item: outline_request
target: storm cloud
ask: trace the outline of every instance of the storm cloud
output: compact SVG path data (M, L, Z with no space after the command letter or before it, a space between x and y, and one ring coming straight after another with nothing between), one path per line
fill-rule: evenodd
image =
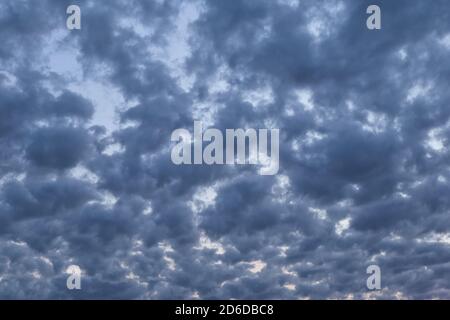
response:
M63 299L370 299L413 299L450 298L450 182L450 104L450 8L447 1L276 0L112 1L7 0L0 3L0 247L0 298ZM170 161L171 132L178 128L190 129L196 119L213 128L280 128L280 170L276 176L260 176L254 166L177 166ZM82 14L82 30L66 30L67 6L79 4ZM382 291L368 291L366 267L373 264L381 266ZM77 264L82 270L82 290L66 289L66 268ZM367 30L367 7L376 2L382 13L382 30Z

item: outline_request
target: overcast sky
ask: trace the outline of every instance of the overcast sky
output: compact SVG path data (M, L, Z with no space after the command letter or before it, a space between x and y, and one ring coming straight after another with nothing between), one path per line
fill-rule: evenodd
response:
M0 298L16 298L239 299L450 298L450 155L448 147L450 134L450 7L447 0L374 0L260 0L128 1L1 0L0 13ZM170 133L177 128L192 130L195 119L215 128L280 128L280 166L278 176L260 176L256 166L176 166L170 161ZM381 266L382 291L372 292L366 288L366 268L373 264ZM66 30L66 8L72 3L81 6L82 30ZM66 268L76 264L82 269L82 290L66 289ZM377 3L382 11L382 30L368 30L366 8Z

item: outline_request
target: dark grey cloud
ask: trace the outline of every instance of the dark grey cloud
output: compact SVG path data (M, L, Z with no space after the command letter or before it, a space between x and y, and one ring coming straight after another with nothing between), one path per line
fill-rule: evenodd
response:
M368 1L169 1L75 1L82 8L82 30L65 31L66 8L72 1L10 1L0 3L0 220L0 298L34 298L218 299L377 298L449 298L448 270L450 266L449 182L449 75L450 25L447 1L376 1L382 11L382 30L369 32L365 25ZM252 166L175 166L170 159L170 133L177 128L192 130L193 120L205 120L212 128L280 128L280 170L278 176L260 176ZM366 287L366 266L377 263L382 269L382 292L369 292ZM70 291L66 287L66 268L76 263L82 270L82 291Z
M88 143L88 138L86 134L83 130L72 128L64 128L54 127L50 129L46 128L40 129L35 132L30 144L27 148L27 157L30 161L39 166L55 168L56 169L65 169L75 167L87 151Z

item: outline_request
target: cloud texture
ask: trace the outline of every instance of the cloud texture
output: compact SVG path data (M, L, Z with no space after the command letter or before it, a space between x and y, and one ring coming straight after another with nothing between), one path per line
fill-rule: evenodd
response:
M382 30L370 31L366 27L368 1L310 0L107 1L7 0L0 3L0 235L0 299L30 298L223 299L450 298L450 155L448 146L450 134L450 8L447 1L376 0L382 11ZM170 159L170 133L177 128L191 129L195 119L217 128L280 128L280 170L277 176L260 176L254 166L175 166ZM381 266L383 290L374 293L366 289L366 268L373 263ZM75 2L82 8L82 30L66 31L66 8ZM82 291L68 291L65 269L74 263L82 269Z

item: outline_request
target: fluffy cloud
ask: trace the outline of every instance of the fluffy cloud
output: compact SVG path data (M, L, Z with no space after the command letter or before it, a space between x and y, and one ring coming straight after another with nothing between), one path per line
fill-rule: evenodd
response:
M448 272L450 255L448 136L450 115L448 85L450 21L447 1L377 1L382 10L382 30L370 31L365 27L367 1L170 1L77 1L82 10L82 30L65 30L65 9L72 2L51 0L35 3L9 0L0 4L0 177L0 298L128 298L132 299L187 298L449 298ZM175 166L170 160L170 133L177 128L191 128L194 118L217 128L280 128L280 170L278 176L260 176L252 166ZM377 263L381 268L383 290L374 293L366 290L366 266ZM82 268L82 291L67 291L65 269L73 263Z

